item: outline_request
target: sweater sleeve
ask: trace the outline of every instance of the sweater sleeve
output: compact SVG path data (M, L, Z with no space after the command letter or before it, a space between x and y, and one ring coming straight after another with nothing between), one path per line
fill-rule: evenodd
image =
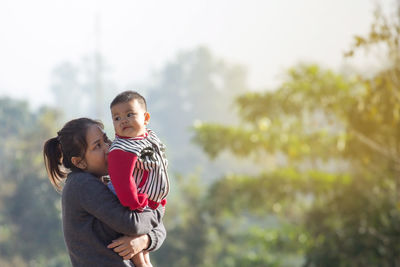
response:
M122 205L128 207L132 210L141 210L147 206L147 194L138 193L137 188L135 181L132 176L133 171L137 160L137 156L133 153L127 152L117 149L111 151L108 155L108 168L111 181L115 189L117 195Z
M166 230L162 222L160 222L160 224L149 232L148 234L150 238L150 244L148 248L145 250L150 251L158 250L161 246L166 238L167 232L166 234Z
M78 193L79 202L83 209L110 227L117 232L128 235L136 235L149 234L151 230L159 225L162 221L163 209L153 210L149 208L145 208L142 212L135 212L123 207L113 193L97 178L86 173L80 177L76 177L79 179L79 186L77 185L75 189Z

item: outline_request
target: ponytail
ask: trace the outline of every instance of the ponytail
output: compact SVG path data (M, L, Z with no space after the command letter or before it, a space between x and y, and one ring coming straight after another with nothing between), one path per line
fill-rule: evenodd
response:
M61 185L63 180L66 177L67 173L61 170L62 164L62 154L61 145L58 138L54 137L46 141L44 145L43 153L45 166L50 180L53 185L57 191L61 191L62 186Z

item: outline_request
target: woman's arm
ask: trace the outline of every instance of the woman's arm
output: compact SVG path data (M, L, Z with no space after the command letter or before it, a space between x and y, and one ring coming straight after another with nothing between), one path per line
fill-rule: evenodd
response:
M125 235L113 241L106 247L112 249L121 256L124 260L128 260L148 247L150 242L150 239L148 235L142 235L134 237Z
M152 229L153 230L149 232L148 235L150 238L150 243L148 247L144 250L150 251L154 251L159 249L165 240L167 235L167 234L166 230L162 221L158 224L158 226Z
M110 227L117 232L127 235L140 235L149 233L151 230L159 225L163 216L163 208L161 207L155 210L148 208L144 209L143 212L138 212L132 211L121 205L118 199L99 179L88 173L80 173L78 177L74 177L77 186L73 189L78 191L79 201L83 209Z
M140 252L144 250L150 251L158 249L164 241L166 237L166 231L164 226L161 222L159 225L146 235L142 235L137 237L126 236L126 235L119 238L110 243L107 247L112 249L122 257L126 260L131 259L135 255Z

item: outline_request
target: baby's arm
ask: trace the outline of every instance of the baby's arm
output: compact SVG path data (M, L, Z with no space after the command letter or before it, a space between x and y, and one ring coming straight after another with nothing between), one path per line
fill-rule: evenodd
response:
M154 210L147 208L140 212L131 211L125 207L122 206L116 196L97 178L93 177L89 179L90 174L82 173L80 181L75 183L76 184L75 188L69 189L75 192L76 197L80 199L81 206L88 212L110 227L117 232L127 235L136 235L149 234L152 240L152 229L161 223L164 212L161 208Z
M148 254L148 252L146 252L146 259L144 255L145 252L140 252L132 257L132 259L131 259L134 264L135 267L147 267L151 266L150 264L150 260Z
M108 164L109 174L117 195L122 205L128 207L132 210L142 210L147 204L147 194L142 194L137 192L137 186L132 176L133 171L137 160L137 156L133 153L123 151L118 149L113 149L108 155Z

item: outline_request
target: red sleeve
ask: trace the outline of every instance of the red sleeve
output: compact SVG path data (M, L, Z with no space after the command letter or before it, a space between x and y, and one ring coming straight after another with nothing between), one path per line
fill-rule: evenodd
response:
M137 160L137 155L117 149L112 151L108 155L108 169L111 180L114 187L117 195L122 205L128 207L132 210L143 209L147 204L147 194L142 194L137 192L137 186L132 176L133 170Z

